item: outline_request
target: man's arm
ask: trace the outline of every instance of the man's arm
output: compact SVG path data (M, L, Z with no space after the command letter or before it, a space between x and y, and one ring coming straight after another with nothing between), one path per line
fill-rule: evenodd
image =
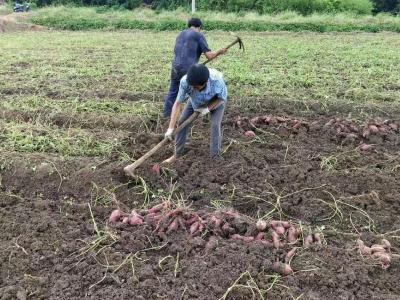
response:
M210 102L208 106L210 110L211 110L221 104L221 102L227 102L227 88L225 83L223 79L220 79L218 82L219 86L219 90L217 93Z
M166 138L172 139L172 134L175 128L177 121L179 115L182 109L183 103L185 101L189 86L187 84L184 76L181 80L177 97L172 109L170 121L168 129L165 135Z
M214 51L212 51L208 46L208 44L204 36L205 35L200 34L199 37L199 44L201 51L205 55L207 59L211 59L215 58L215 57L225 53L227 50L228 49L222 48L218 50Z
M182 109L183 104L181 102L177 101L175 101L175 102L172 109L170 122L169 125L169 129L175 129L178 117L179 116Z
M224 48L222 48L216 51L209 51L204 53L204 55L205 55L207 59L212 59L220 55L225 53L227 50Z

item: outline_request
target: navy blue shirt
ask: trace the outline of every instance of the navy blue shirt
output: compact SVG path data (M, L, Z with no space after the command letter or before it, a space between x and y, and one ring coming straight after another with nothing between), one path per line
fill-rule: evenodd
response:
M186 29L179 33L176 39L175 47L174 52L174 59L172 65L179 73L185 74L191 65L198 63L201 54L210 51L209 47L203 34L192 29Z

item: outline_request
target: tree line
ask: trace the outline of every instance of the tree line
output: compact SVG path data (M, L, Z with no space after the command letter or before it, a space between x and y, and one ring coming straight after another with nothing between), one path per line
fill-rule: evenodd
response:
M400 10L400 0L196 0L196 6L198 10L214 10L230 12L243 13L250 11L254 11L263 14L274 14L286 11L294 11L303 15L308 15L314 13L331 13L350 12L358 14L375 14L381 12L386 12L394 14L399 14ZM30 0L39 7L62 4L67 5L69 4L87 6L106 6L116 8L134 9L141 6L147 6L157 10L164 9L172 9L183 8L190 9L191 0Z

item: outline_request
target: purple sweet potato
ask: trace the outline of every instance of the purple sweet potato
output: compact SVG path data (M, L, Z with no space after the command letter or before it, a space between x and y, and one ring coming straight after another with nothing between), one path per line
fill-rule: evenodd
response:
M274 246L272 241L268 240L260 240L262 244L266 245L268 247L273 247Z
M309 234L304 240L304 246L307 247L311 246L311 245L313 242L313 238L312 234Z
M169 233L177 230L179 226L178 217L174 219L168 227L167 232L166 230L167 235Z
M193 235L198 232L200 225L201 224L197 221L198 222L195 222L191 225L190 230L189 229L191 235Z
M161 210L165 208L165 203L162 203L158 204L149 209L148 208L148 213L157 213L161 211Z
M143 223L143 219L139 216L141 215L135 214L131 214L129 218L129 224L134 226L137 225L141 225Z
M297 248L294 248L292 249L287 253L285 258L286 262L290 261L291 258L295 255L296 249Z
M283 235L285 232L285 228L282 226L278 226L274 227L275 232L279 235Z
M242 240L242 236L238 234L234 234L230 236L230 239L235 240Z
M256 136L255 132L251 130L248 131L247 130L244 134L246 138L251 139L255 138Z
M278 249L279 248L281 244L280 242L278 233L277 233L274 231L272 231L271 234L273 244L276 249Z
M282 221L271 220L270 223L270 227L279 235L283 235L285 233L285 229ZM288 225L287 223L286 225Z
M122 211L117 209L117 210L112 211L111 216L110 214L109 222L115 223L116 222L120 221L123 216L123 215Z
M381 252L385 253L386 252L385 248L381 245L377 244L375 244L370 247L372 252L372 253Z
M242 239L246 242L251 242L255 240L256 239L252 236L243 236Z
M212 216L211 216L210 220L212 224L213 224L215 228L220 228L222 224L222 220L216 216L214 215Z
M378 133L379 131L378 127L375 125L369 125L369 127L368 127L371 133L374 134Z
M185 224L190 225L191 225L199 220L199 216L196 214L192 216L186 220L185 219Z
M293 243L297 241L298 236L298 232L296 228L293 226L291 226L288 230L288 236L287 234L288 241L289 243Z
M364 143L359 146L360 150L365 151L367 151L371 149L372 147L373 149L373 145L369 144L366 144Z
M363 256L366 255L371 255L372 253L372 251L370 247L365 246L364 242L362 240L358 239L357 242L358 247L360 252Z
M260 232L256 235L255 240L263 240L265 237L265 233L264 232Z
M289 264L284 263L280 262L274 262L272 266L272 270L277 273L285 276L289 275L293 273L293 271Z

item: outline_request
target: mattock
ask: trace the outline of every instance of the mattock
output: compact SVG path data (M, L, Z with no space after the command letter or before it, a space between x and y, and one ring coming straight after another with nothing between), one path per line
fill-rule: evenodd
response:
M231 35L235 36L236 39L230 44L226 47L224 48L227 50L233 46L238 43L239 45L239 49L245 50L244 47L244 45L240 37L235 35L232 32ZM208 59L204 62L203 63L204 65L213 60L221 54L218 54L218 55L210 59Z

